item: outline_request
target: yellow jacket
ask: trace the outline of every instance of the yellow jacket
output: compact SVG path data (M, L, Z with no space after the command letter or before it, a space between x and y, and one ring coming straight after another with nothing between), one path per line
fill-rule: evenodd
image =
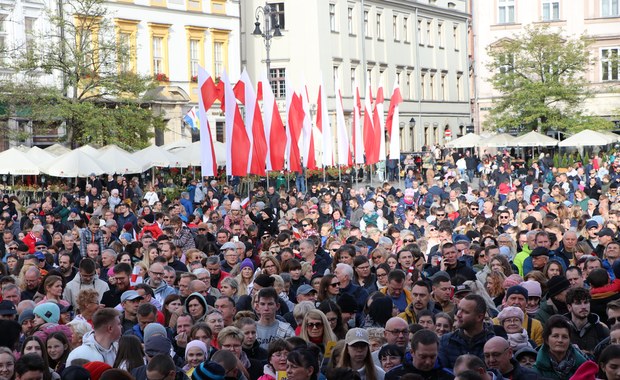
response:
M529 339L535 342L537 346L541 346L543 343L543 328L542 324L539 320L532 318L525 314L522 326L527 331ZM493 322L496 325L500 325L499 319L494 317Z

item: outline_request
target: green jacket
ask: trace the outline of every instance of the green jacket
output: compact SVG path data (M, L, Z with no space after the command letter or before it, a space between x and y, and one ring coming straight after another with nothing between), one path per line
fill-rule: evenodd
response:
M544 325L551 316L557 314L558 312L557 308L545 298L541 300L539 308L534 318L538 320Z
M568 376L564 377L553 369L550 359L548 346L545 344L539 350L534 368L540 375L548 379L565 380L572 377L580 366L588 360L583 353L577 349L572 345L569 346L569 350L571 350L575 358L575 362L571 369Z
M532 251L528 246L527 243L522 246L522 251L516 254L513 260L513 264L518 268L520 277L521 276L523 276L523 264L525 260L529 257Z

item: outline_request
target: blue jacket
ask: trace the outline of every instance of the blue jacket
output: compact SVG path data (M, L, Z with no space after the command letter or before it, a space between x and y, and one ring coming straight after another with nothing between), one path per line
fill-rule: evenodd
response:
M457 329L455 332L444 334L441 338L439 346L439 363L444 368L453 368L456 360L460 356L464 354L471 354L479 357L484 361L483 347L487 341L496 335L491 327L485 326L485 329L478 335L470 339L466 337L461 329Z

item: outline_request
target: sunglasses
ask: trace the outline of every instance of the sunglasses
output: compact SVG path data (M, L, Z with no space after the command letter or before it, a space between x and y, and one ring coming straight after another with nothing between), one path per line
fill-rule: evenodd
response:
M406 243L412 243L416 241L412 239L411 239L404 239L403 242Z
M531 209L529 208L525 210L528 212L533 212L534 210L532 207Z
M338 283L331 283L330 286L331 287L335 288L339 286L340 284L340 282L336 282Z
M470 207L470 210L479 210L479 208L477 207Z
M306 324L309 329L318 329L323 327L323 323L319 322L315 323L310 322Z
M443 217L447 214L442 214L444 213L440 214L436 214L437 217Z
M302 224L302 227L307 227L310 225L308 224Z

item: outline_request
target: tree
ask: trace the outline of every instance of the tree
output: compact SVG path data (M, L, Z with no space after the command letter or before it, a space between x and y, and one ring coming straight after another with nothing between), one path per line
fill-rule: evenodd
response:
M565 39L560 32L553 32L546 26L527 26L522 34L510 39L501 40L487 49L491 60L487 67L494 73L491 79L492 86L501 93L501 97L495 100L488 119L485 123L486 128L504 130L521 126L528 131L542 127L542 132L552 129L564 131L576 131L587 128L594 129L610 129L612 123L600 117L586 114L582 109L584 100L592 95L584 75L593 63L590 56L591 41L585 36Z
M46 12L50 28L40 35L32 36L19 48L10 61L10 67L15 73L11 82L0 83L0 104L4 105L5 117L11 117L21 109L29 108L29 117L40 125L55 125L61 122L66 129L66 140L73 146L94 143L102 145L114 143L126 148L140 148L146 146L154 128L164 128L164 121L150 110L148 100L142 96L154 85L152 78L137 74L132 64L135 60L135 46L117 34L104 0L64 0L62 13L54 9ZM45 75L52 76L60 82L58 86L46 86L38 79Z

